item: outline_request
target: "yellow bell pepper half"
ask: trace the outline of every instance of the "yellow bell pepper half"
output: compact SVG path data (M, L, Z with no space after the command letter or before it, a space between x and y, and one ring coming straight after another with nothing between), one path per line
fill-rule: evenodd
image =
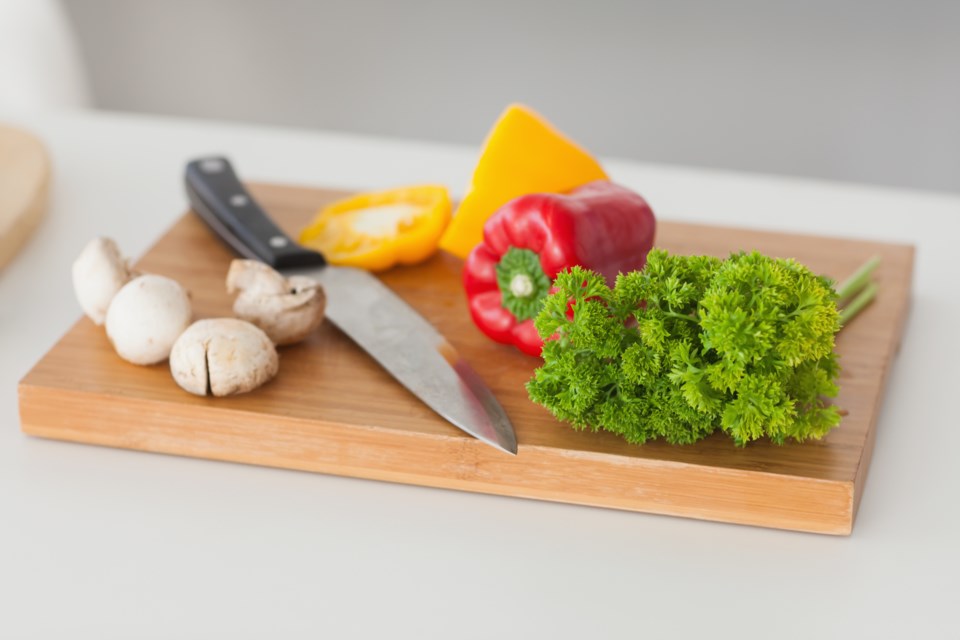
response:
M331 204L320 210L314 220L300 235L300 242L323 253L329 263L361 268L373 271L381 271L398 264L415 264L429 257L436 251L439 239L450 220L452 206L446 187L431 185L422 185L361 194Z
M515 198L532 193L564 193L594 180L607 179L607 174L593 157L531 109L517 103L507 107L489 133L472 177L471 183L440 243L441 249L465 259L470 251L483 240L483 226L487 219L502 206Z

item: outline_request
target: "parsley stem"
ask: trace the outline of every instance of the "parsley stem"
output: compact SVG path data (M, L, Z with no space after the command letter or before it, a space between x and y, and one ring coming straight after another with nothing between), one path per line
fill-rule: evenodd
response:
M839 305L857 295L862 290L867 286L873 273L880 264L881 260L879 256L874 256L858 268L856 272L836 288Z
M669 317L691 321L695 323L699 322L698 318L694 316L682 314L670 311L662 310L661 308L661 313L666 316Z
M840 320L841 326L845 326L851 320L861 311L874 300L878 291L878 285L873 282L869 282L855 298L840 311Z

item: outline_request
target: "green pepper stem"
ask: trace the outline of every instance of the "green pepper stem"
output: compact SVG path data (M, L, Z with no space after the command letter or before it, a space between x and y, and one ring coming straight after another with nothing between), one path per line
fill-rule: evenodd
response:
M533 250L510 247L504 254L496 266L497 285L501 293L501 305L520 322L533 319L543 306L543 302L549 292L551 281L543 271L539 257Z
M838 299L838 305L857 295L863 289L867 286L873 273L880 264L881 260L880 256L874 256L858 268L856 272L841 284L837 287Z
M509 288L512 294L519 298L529 298L533 293L535 288L532 279L529 274L519 273L514 275L510 282Z

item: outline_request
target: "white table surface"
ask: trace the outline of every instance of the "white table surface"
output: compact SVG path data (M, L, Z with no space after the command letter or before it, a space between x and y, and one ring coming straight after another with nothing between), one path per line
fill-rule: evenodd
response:
M54 163L52 203L44 223L16 260L0 273L0 638L334 638L881 637L960 638L960 483L958 230L959 196L604 160L614 179L643 193L662 218L914 243L918 248L912 313L879 418L875 453L852 537L831 537L416 487L47 441L19 433L16 383L79 315L69 278L71 261L93 235L112 235L129 255L139 255L187 208L180 175L189 157L214 152L227 153L247 179L347 188L440 182L461 193L479 149L316 132L106 113L47 113L0 117L31 129L48 143Z

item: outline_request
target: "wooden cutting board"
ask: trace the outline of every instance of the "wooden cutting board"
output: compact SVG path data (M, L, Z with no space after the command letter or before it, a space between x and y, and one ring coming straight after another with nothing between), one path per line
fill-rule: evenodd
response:
M0 270L10 261L39 223L45 210L49 186L50 162L43 144L34 136L20 129L0 125Z
M864 486L887 376L900 343L907 311L915 251L908 246L660 222L657 245L676 252L724 255L742 248L800 260L816 271L842 279L873 254L884 258L876 276L882 289L879 299L840 334L837 346L843 368L838 402L849 414L823 441L777 446L763 440L740 449L719 434L691 446L629 445L611 434L574 431L528 400L523 386L540 360L487 340L470 322L460 284L460 261L442 253L423 265L386 272L382 280L443 332L491 386L515 424L519 445L518 456L506 455L460 432L431 412L329 323L303 344L281 349L281 368L276 380L251 394L218 399L191 396L176 386L165 364L143 368L121 361L113 352L102 330L83 317L26 375L19 388L22 430L31 435L86 443L438 487L824 533L849 534ZM189 212L150 249L137 268L176 278L192 291L196 317L229 315L231 304L223 283L232 254ZM337 192L252 184L251 190L287 231L295 234L321 205L343 194Z

